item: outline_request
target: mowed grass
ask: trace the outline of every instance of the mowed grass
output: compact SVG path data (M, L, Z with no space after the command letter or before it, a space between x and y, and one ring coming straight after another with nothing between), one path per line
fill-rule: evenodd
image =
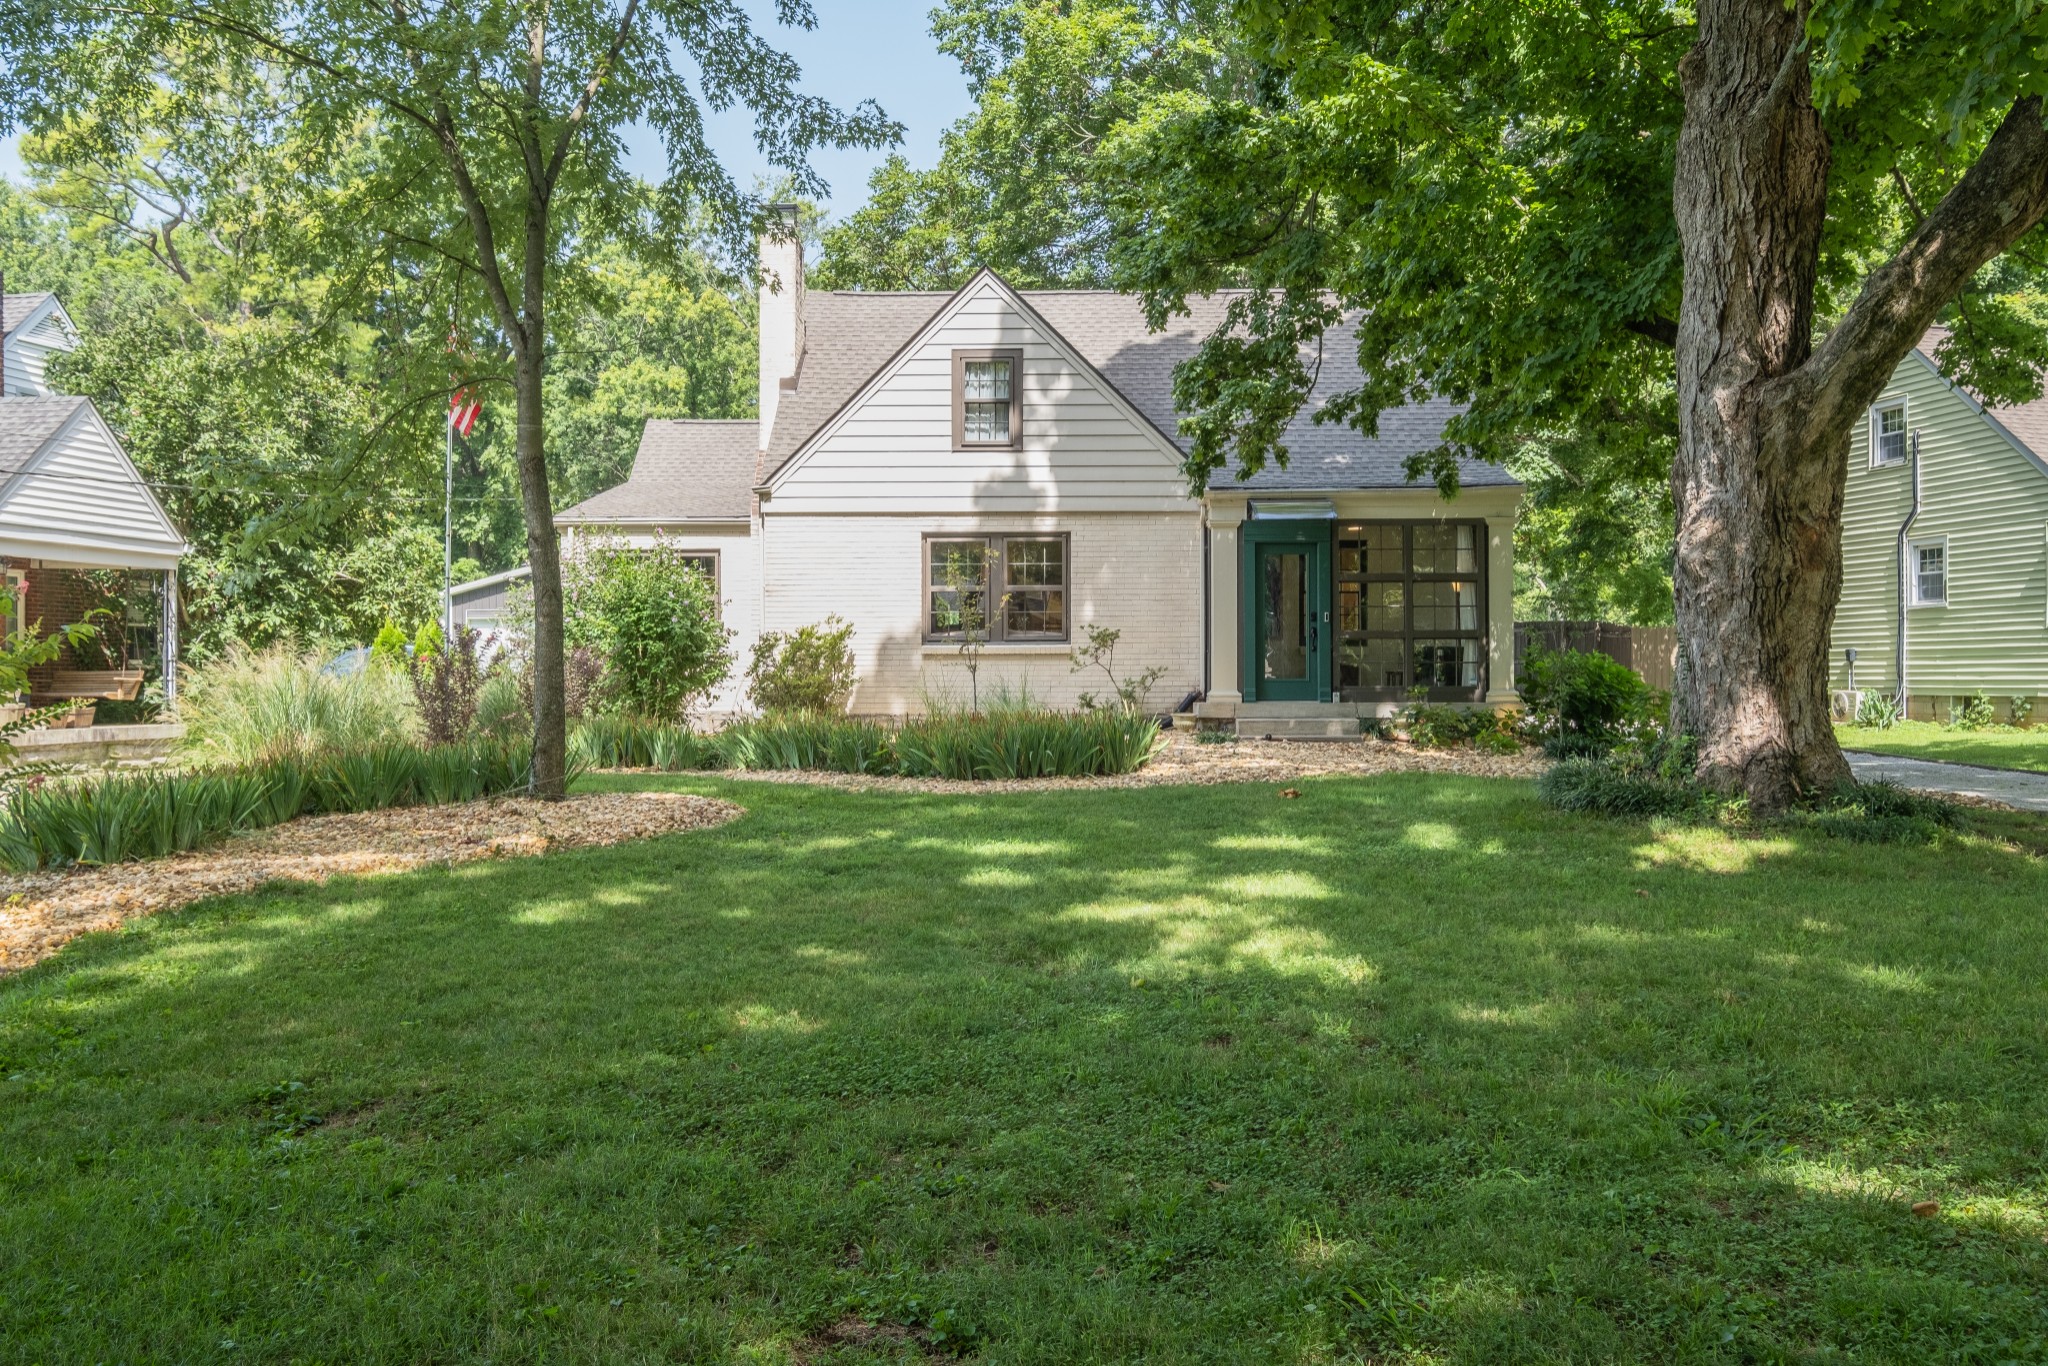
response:
M1965 731L1929 722L1902 721L1884 730L1837 725L1836 736L1843 748L1876 753L1997 768L2048 772L2048 723L2023 730Z
M0 988L0 1358L17 1361L526 1362L816 1361L1163 1362L2040 1361L2048 1352L2048 869L2037 854L1982 836L1935 849L1861 846L1805 835L1738 837L1564 818L1537 805L1526 784L1412 776L1248 786L965 796L873 794L701 778L603 780L730 795L751 813L728 827L621 848L238 896L89 939Z

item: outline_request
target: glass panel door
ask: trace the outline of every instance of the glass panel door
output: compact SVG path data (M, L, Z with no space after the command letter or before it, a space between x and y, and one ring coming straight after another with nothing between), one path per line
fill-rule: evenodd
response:
M1266 682L1305 681L1308 677L1308 550L1267 547L1261 550L1259 579L1261 598L1261 679Z
M1327 544L1290 541L1254 545L1252 574L1254 637L1255 695L1258 700L1317 700L1326 696L1330 672L1328 606L1329 557Z

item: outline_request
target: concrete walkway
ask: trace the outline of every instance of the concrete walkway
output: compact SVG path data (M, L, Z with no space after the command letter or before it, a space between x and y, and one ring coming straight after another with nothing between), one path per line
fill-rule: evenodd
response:
M2023 809L2048 812L2048 774L2012 771L1862 752L1848 751L1845 756L1858 780L1886 779L1908 788L1942 792L1987 799Z

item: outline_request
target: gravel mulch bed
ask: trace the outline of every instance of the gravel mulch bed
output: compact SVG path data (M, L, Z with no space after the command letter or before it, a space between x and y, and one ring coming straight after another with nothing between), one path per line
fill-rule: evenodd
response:
M232 837L218 846L176 857L110 866L0 875L0 972L19 970L47 956L73 937L212 896L243 892L273 881L321 882L334 875L396 872L494 857L530 856L557 850L609 845L725 823L743 814L743 808L723 800L673 793L613 793L575 796L559 803L509 799L314 817Z
M1525 779L1537 778L1552 762L1533 749L1512 755L1492 755L1469 749L1422 749L1404 743L1367 739L1356 741L1271 741L1244 739L1226 743L1199 744L1188 732L1171 731L1161 752L1137 772L1113 777L1040 779L1017 781L973 781L858 775L813 771L728 771L718 775L752 781L819 784L855 790L933 793L1000 792L1293 781L1318 776L1353 776L1414 772Z

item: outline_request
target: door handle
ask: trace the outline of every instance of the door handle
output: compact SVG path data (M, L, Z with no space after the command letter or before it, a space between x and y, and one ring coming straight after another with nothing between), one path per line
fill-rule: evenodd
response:
M1311 652L1315 651L1318 647L1319 638L1318 633L1318 628L1314 625L1310 625L1308 635L1308 647Z

